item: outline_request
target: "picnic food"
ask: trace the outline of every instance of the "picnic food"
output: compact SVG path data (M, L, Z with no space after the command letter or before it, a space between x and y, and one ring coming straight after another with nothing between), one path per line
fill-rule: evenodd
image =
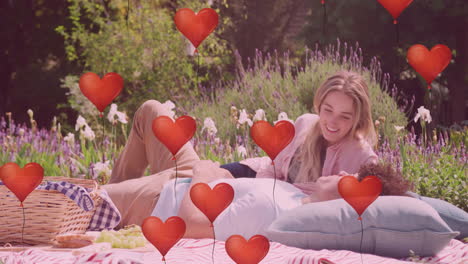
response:
M110 242L113 248L125 248L130 249L138 247L142 247L146 245L146 240L143 234L140 226L136 225L131 225L117 231L112 230L108 231L102 231L100 235L96 240L95 243L104 242Z
M57 235L55 238L54 246L56 247L63 248L79 248L90 245L93 243L94 237L89 235L81 234L60 234L62 235Z

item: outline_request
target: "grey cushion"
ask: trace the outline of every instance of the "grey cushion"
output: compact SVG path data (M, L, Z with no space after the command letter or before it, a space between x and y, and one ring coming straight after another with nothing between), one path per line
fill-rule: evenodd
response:
M440 199L422 196L412 192L408 192L408 194L427 203L437 211L441 217L449 226L452 230L460 232L460 235L455 238L460 239L468 237L468 213L454 205L450 203Z
M421 200L402 196L381 196L362 213L364 233L361 252L397 258L408 257L410 249L420 256L433 256L447 245L451 239L457 236L460 232L454 232L431 206ZM272 240L290 246L307 249L326 249L349 250L358 252L361 238L361 223L358 219L358 215L350 205L342 199L313 203L301 206L283 214L270 225L267 231L267 237Z

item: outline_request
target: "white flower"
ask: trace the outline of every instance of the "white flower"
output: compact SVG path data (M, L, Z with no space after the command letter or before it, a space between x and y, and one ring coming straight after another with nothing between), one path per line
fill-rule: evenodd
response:
M108 120L112 123L115 123L115 119L114 118L116 114L117 110L117 105L114 103L112 103L109 112L107 116Z
M25 132L26 131L22 128L20 128L18 132L20 136L23 136Z
M82 127L87 126L87 122L86 121L80 114L77 119L75 127L75 131L77 131L81 129Z
M248 125L250 126L254 125L253 124L252 120L248 118L248 115L245 109L242 109L239 115L238 124L237 126L238 128L240 124L241 125L247 122Z
M195 50L196 50L192 43L188 41L187 40L185 51L187 55L192 56L195 54Z
M169 113L168 115L170 118L174 118L175 113L172 109L176 108L175 107L175 105L172 101L168 100L166 102L161 105L165 108L163 109L166 109Z
M415 124L419 119L420 118L424 121L428 123L430 123L432 120L432 116L431 118L430 112L429 110L424 108L424 106L420 106L417 110L418 110L418 112L415 116L414 120Z
M240 145L238 146L237 146L236 150L237 154L243 158L245 158L247 156L247 152L246 148Z
M95 177L102 176L100 177L109 178L111 175L112 171L109 166L109 161L110 160L103 162L105 163L99 162L95 163L93 169Z
M113 124L117 124L115 123L118 121L122 123L127 124L127 117L125 113L117 111L117 106L114 102L114 104L111 104L111 108L107 116L108 120ZM116 119L115 121L115 116L117 116L117 121Z
M64 137L64 141L69 143L70 145L74 145L73 144L75 140L75 135L72 133L68 133L66 137Z
M33 112L30 108L29 110L28 108L27 113L30 117L32 120L33 118Z
M253 118L254 123L256 121L263 120L267 121L265 111L262 109L258 109L258 111L257 109Z
M405 128L404 126L397 126L395 125L394 127L397 132L398 132Z
M127 124L128 123L128 119L126 113L122 112L117 112L118 121L124 124Z
M219 145L221 141L220 138L216 137L214 140L214 143L218 145Z
M140 71L136 71L133 73L133 77L136 78L140 77L141 76L141 72Z
M275 124L280 121L285 120L290 122L294 124L294 122L290 119L288 117L286 113L285 112L281 112L278 116L278 120L273 123Z
M217 133L217 129L215 125L215 123L210 117L206 117L204 121L204 125L202 129L203 132L206 129L209 135L215 135Z
M95 139L95 134L91 128L90 128L87 124L84 130L85 131L81 130L81 132L84 136L86 139L91 140L91 141Z

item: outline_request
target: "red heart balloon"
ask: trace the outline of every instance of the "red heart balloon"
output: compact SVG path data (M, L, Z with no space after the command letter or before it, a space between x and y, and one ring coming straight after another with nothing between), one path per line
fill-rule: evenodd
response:
M451 51L447 46L439 44L435 46L429 51L424 45L416 44L409 48L407 55L407 59L410 65L425 79L427 83L429 88L432 81L447 67L450 62L452 56Z
M191 187L190 193L190 197L195 206L202 212L204 213L212 224L219 214L227 208L231 203L234 197L234 192L233 187L226 183L218 183L212 190L207 183L197 183Z
M431 53L434 53L438 55L441 61L440 66L440 72L441 72L447 67L450 62L452 57L452 53L450 49L446 45L438 44L431 49Z
M283 120L276 123L273 128L268 122L261 120L254 123L250 130L251 137L259 147L263 149L273 161L279 153L291 142L295 134L295 130L294 126L291 122Z
M256 235L251 237L248 242L242 236L238 235L232 235L226 240L225 247L227 254L238 264L256 264L260 262L267 254L269 250L270 245L268 239L261 235Z
M174 122L170 117L166 116L158 116L153 120L152 125L152 129L155 136L160 141L169 149L171 153L175 156L182 146L188 142L192 138L196 131L196 122L192 117L188 116L181 116Z
M404 9L405 9L411 4L413 0L378 0L379 3L391 14L394 19L394 24L397 24L396 20Z
M364 178L360 183L356 177L350 176L343 176L338 183L338 191L345 201L353 207L359 216L359 220L361 220L361 216L365 209L376 200L382 191L382 186L381 182L379 178L375 176L368 176Z
M93 72L89 72L82 75L79 81L79 85L80 89L85 96L96 106L98 110L102 113L107 106L118 96L123 88L124 83L123 79L119 74L115 73L107 73L101 80L99 76Z
M183 219L177 216L173 216L168 218L164 223L157 217L151 216L144 219L142 226L142 231L146 239L156 247L163 257L162 260L165 261L165 256L170 249L182 238L185 233L186 229L186 225Z
M218 14L213 9L209 8L205 8L201 10L196 15L192 10L188 8L182 8L177 11L174 18L175 23L178 30L197 48L204 39L215 29L218 24Z
M35 163L30 163L26 164L22 169L17 164L13 162L9 162L0 167L0 178L8 189L12 191L19 200L21 208L23 206L23 202L30 193L42 182L44 174L44 170L39 164Z

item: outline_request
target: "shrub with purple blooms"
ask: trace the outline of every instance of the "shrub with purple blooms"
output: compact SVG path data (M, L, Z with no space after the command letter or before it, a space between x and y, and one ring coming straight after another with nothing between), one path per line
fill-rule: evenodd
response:
M30 117L30 128L24 124L16 124L10 113L7 113L7 119L1 116L0 123L0 143L1 147L0 158L0 165L10 162L14 162L23 167L26 163L35 162L41 165L44 169L45 176L62 176L84 178L92 178L103 184L109 180L113 161L118 155L123 147L123 145L117 145L115 139L117 138L114 127L109 135L104 133L105 137L101 137L97 140L96 135L83 117L79 116L75 126L78 136L77 140L74 133L69 133L65 136L62 135L60 123L57 123L55 117L51 129L39 129L33 117L33 110L27 110ZM122 118L119 122L126 122ZM110 114L117 114L110 111Z

